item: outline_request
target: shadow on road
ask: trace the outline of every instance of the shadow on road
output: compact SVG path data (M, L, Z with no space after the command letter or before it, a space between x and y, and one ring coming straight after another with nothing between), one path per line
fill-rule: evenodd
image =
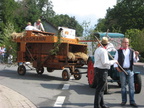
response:
M17 71L12 70L8 69L3 69L5 70L0 70L0 76L9 77L15 79L25 80L23 79L32 80L37 80L48 81L55 80L62 81L62 78L58 77L51 76L46 74L41 75L36 73L31 73L27 72L26 75L22 76L23 75L18 75ZM29 71L28 69L27 71Z

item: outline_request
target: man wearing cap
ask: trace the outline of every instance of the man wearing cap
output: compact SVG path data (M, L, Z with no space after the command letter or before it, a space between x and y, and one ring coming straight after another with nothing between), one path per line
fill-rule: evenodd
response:
M34 27L35 27L41 31L45 31L44 26L43 28L43 24L42 24L40 19L38 19L37 22L34 23Z
M104 94L104 86L105 86L108 74L108 69L110 69L110 66L114 64L115 63L117 63L117 60L109 60L108 53L107 49L106 51L106 46L107 46L109 42L108 43L108 39L107 37L103 37L101 42L102 46L100 46L95 50L94 57L95 61L94 63L95 79L97 80L97 84L96 89L94 103L94 108L109 108L109 107L105 105L103 96Z

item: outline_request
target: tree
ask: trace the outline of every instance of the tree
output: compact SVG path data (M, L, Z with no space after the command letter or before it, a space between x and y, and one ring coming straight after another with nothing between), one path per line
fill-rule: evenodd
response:
M104 17L103 19L102 18L98 19L98 24L94 26L96 27L95 30L100 32L103 31L107 31L108 28L104 25L106 20Z
M106 18L105 16L105 20L104 25L106 26L101 28L101 29L108 28L112 31L114 30L112 29L116 29L121 30L122 33L125 33L127 29L138 29L142 30L144 27L144 15L143 17L144 11L144 1L142 0L123 0L123 1L119 3L111 9L109 8L107 11Z
M144 47L143 43L144 39L144 29L142 30L135 29L131 29L126 31L125 36L131 40L130 45L131 47L141 52L144 52Z
M54 17L56 13L53 11L53 8L52 1L49 1L47 4L46 3L42 9L43 9L43 16L46 20L47 19Z
M129 29L131 30L127 30L125 34L126 37L130 39L130 46L135 50L139 51L141 55L141 57L143 57L144 59L144 44L143 46L144 38L144 28L143 30L133 29Z
M28 21L29 22L34 23L37 19L42 18L43 18L46 13L47 10L50 5L48 0L23 0L18 2L19 6L19 9L15 12L17 13L17 17L15 17L17 24L17 25L20 29L19 31L25 30L24 29Z
M0 5L0 43L2 44L4 40L3 37L4 29L7 23L11 22L12 25L14 25L15 19L15 11L17 8L17 3L13 0L1 0Z

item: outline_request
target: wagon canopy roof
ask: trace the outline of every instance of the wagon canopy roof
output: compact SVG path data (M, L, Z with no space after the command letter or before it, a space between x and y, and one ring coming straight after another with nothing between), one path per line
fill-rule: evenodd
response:
M100 37L101 38L107 35L112 38L124 38L124 34L118 33L105 33L107 32L103 33L99 32L97 33Z

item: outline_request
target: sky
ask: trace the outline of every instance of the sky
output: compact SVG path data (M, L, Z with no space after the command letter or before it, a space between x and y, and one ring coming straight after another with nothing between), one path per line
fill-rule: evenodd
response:
M93 27L94 27L95 24L97 24L97 20L100 18L104 18L106 14L106 10L110 7L110 8L114 8L112 7L117 4L116 3L117 0L51 0L52 2L53 7L54 5L53 9L56 13L57 14L67 14L71 17L75 16L76 19L81 25L83 21L89 22L91 23L90 26Z

